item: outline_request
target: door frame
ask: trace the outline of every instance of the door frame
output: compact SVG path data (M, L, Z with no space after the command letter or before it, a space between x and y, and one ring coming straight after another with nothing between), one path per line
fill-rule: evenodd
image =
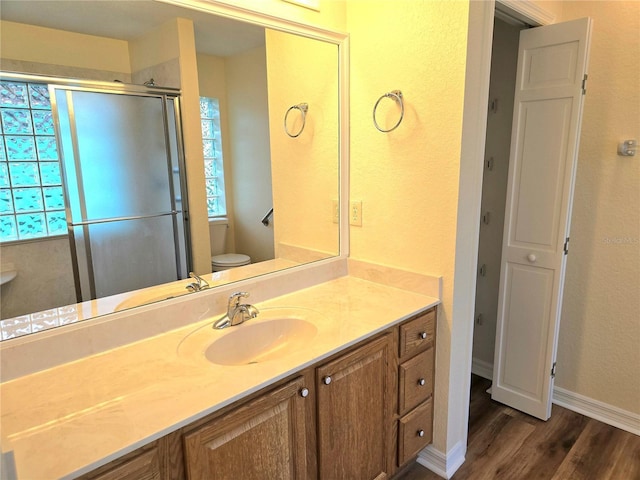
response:
M469 1L469 16L461 150L455 262L451 332L449 386L446 415L447 421L446 452L440 452L432 446L427 447L419 456L419 462L445 478L450 478L464 461L467 448L475 302L483 171L484 161L477 161L484 158L494 16L496 7L514 17L536 26L554 23L555 15L529 1L499 0Z

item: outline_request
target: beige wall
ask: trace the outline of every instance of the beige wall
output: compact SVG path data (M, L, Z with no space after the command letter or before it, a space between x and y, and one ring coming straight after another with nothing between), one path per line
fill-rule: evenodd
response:
M626 139L640 139L640 3L633 1L563 1L562 21L588 16L594 20L590 57L589 76L585 103L572 217L570 251L568 258L558 350L558 370L556 386L640 415L640 293L640 157L621 157L616 154L617 144Z
M130 61L130 67L132 74L132 83L142 84L153 78L156 85L165 87L180 88L180 65L179 61L180 53L177 38L177 21L169 21L146 33L128 42Z
M436 365L434 442L438 451L448 451L447 418L450 384L449 374L452 367L451 344L454 264L466 47L468 5L464 2L416 1L407 2L383 1L351 1L347 3L348 28L351 38L351 198L363 201L363 227L351 227L351 257L358 259L394 266L417 272L444 276L443 302L438 321L438 342ZM405 118L397 130L386 134L377 131L372 122L372 107L381 95L393 89L401 89L405 100Z
M333 201L338 199L338 158L339 154L338 95L338 50L335 45L267 29L266 35L271 160L273 191L275 252L277 258L283 255L282 245L289 245L316 252L323 252L328 255L339 254L338 224L333 222L332 209ZM305 128L297 138L291 138L284 132L283 121L289 107L300 103L308 103ZM288 116L288 127L291 133L297 133L301 127L301 113L293 109Z
M128 45L126 41L90 35L86 35L5 21L0 21L0 55L2 59L12 59L35 63L50 64L94 70L101 70L116 73L130 73Z
M232 200L233 192L232 171L233 157L229 125L229 112L227 94L227 79L225 58L197 53L197 58L200 95L213 98L217 98L219 102L223 163L224 170L227 214L228 225L225 231L224 250L235 249L234 205ZM226 253L213 248L217 243L211 236L211 255ZM210 229L210 236L218 229Z
M69 244L67 236L34 241L17 243L9 245L3 245L0 252L0 265L2 270L8 270L9 265L18 272L16 278L10 282L0 287L0 318L5 319L75 303L76 299Z
M226 59L226 68L228 92L229 117L228 122L233 160L230 172L232 178L229 183L232 187L228 198L232 199L235 231L235 243L229 251L249 255L254 263L274 259L274 243L273 222L266 228L260 221L273 205L269 125L269 108L267 86L267 67L265 46L261 46Z

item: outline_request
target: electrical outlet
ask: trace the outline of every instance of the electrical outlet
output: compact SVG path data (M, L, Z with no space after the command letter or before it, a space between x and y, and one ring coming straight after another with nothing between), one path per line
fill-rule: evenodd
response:
M358 226L362 226L362 201L351 201L350 206L349 215L350 221L350 225Z
M339 223L340 212L339 209L339 204L337 200L333 200L332 207L332 219L333 223Z

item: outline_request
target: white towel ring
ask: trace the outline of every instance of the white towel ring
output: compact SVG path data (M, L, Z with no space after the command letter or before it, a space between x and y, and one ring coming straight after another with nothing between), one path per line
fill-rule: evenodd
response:
M298 137L303 131L305 127L306 123L306 114L308 110L308 103L300 103L292 106L286 111L284 119L284 127L285 131L289 137L294 138ZM297 133L293 133L289 132L287 125L287 119L290 112L295 109L295 110L299 110L302 116L302 125Z
M377 101L374 106L373 111L373 121L376 128L378 130L381 132L386 133L390 132L394 130L399 126L403 119L404 115L404 105L402 92L399 90L394 90L389 92L382 95ZM383 98L390 98L400 104L401 110L400 117L395 125L389 129L385 129L381 128L377 122L376 117L376 111L378 106L380 102Z

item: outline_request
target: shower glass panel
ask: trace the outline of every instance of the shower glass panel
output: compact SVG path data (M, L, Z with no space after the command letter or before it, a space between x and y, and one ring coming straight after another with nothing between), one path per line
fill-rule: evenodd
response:
M54 113L57 117L62 169L67 197L67 214L78 300L82 301L133 290L186 277L189 263L184 210L180 130L178 122L178 97L164 94L148 94L91 90L50 85Z
M95 276L95 291L98 298L158 284L158 279L176 280L176 267L175 262L161 260L174 250L174 237L166 234L172 230L172 218L168 216L142 218L135 221L120 221L92 224L74 227L74 234L77 247L77 256L81 270L88 271L93 268Z

